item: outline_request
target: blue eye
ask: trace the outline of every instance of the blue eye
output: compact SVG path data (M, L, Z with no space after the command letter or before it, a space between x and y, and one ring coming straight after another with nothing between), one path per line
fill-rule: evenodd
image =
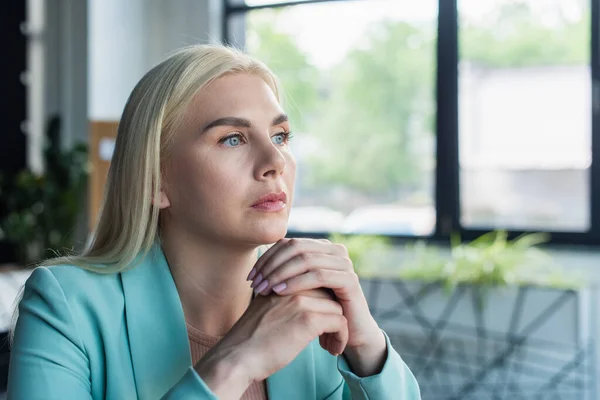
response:
M221 140L221 143L225 144L228 147L235 147L239 146L242 142L241 135L237 134L236 134L229 136Z
M278 145L286 144L292 137L290 132L282 132L272 137L274 143Z

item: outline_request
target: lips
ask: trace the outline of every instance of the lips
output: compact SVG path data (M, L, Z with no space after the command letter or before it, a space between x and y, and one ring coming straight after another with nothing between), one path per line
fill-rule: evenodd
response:
M283 192L277 193L270 193L265 195L261 197L254 203L252 207L257 207L263 205L267 203L286 203L287 201L287 197L286 193L282 191Z

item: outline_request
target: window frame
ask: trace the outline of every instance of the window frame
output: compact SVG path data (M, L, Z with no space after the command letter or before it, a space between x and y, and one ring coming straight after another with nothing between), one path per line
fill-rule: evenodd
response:
M459 137L459 111L458 76L459 54L459 25L458 0L438 0L438 31L436 49L436 81L435 86L436 107L436 146L435 193L436 225L432 236L387 235L395 241L426 239L436 242L448 242L452 234L459 233L462 240L471 240L491 230L505 230L510 239L529 232L545 232L550 234L550 244L583 245L600 246L600 1L590 0L591 12L590 66L592 87L591 140L592 160L589 172L590 196L590 229L585 232L570 232L535 229L529 230L511 230L493 226L488 229L468 228L461 225L460 220L461 207L460 200ZM222 0L224 4L222 27L223 42L231 45L234 41L228 26L233 17L256 10L322 3L367 1L369 0L320 0L290 1L253 6L243 4L243 0ZM288 237L311 237L320 238L327 237L329 233L289 232Z

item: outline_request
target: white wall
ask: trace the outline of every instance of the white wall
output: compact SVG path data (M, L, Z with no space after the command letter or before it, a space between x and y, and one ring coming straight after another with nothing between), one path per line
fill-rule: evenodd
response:
M28 136L28 165L34 171L40 173L44 170L42 152L45 144L44 139L48 126L49 117L59 116L61 121L61 143L64 149L78 142L87 141L87 26L87 0L27 0L27 23L23 28L28 37L27 73L23 76L28 86L27 119L25 130Z
M89 22L89 91L88 112L90 120L118 120L129 94L139 79L166 55L179 47L200 43L217 42L221 40L221 31L222 13L220 0L89 0L88 18Z
M21 28L29 36L27 70L22 79L28 84L28 116L23 128L28 137L28 166L39 174L44 171L43 159L44 137L50 117L59 116L61 123L61 143L64 149L78 143L88 141L90 120L118 120L129 93L140 77L167 53L181 46L221 40L221 0L27 0L28 23ZM84 212L77 231L84 238L88 230Z

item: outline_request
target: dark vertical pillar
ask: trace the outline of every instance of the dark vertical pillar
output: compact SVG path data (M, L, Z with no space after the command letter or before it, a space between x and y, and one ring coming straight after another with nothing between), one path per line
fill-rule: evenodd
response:
M439 0L439 9L437 51L438 66L437 71L437 143L436 150L437 154L436 179L436 209L437 213L436 236L446 240L452 233L459 232L460 228L459 163L458 122L458 64L459 60L458 35L458 0Z
M26 87L21 80L21 75L26 69L26 37L21 31L21 26L26 20L26 1L4 1L0 6L0 37L2 41L2 52L0 58L0 86L2 93L0 97L0 171L4 177L9 179L26 166L26 137L21 128L22 122L26 120ZM0 241L0 264L14 261L14 250L8 243ZM7 214L7 208L3 195L0 199L0 218Z

